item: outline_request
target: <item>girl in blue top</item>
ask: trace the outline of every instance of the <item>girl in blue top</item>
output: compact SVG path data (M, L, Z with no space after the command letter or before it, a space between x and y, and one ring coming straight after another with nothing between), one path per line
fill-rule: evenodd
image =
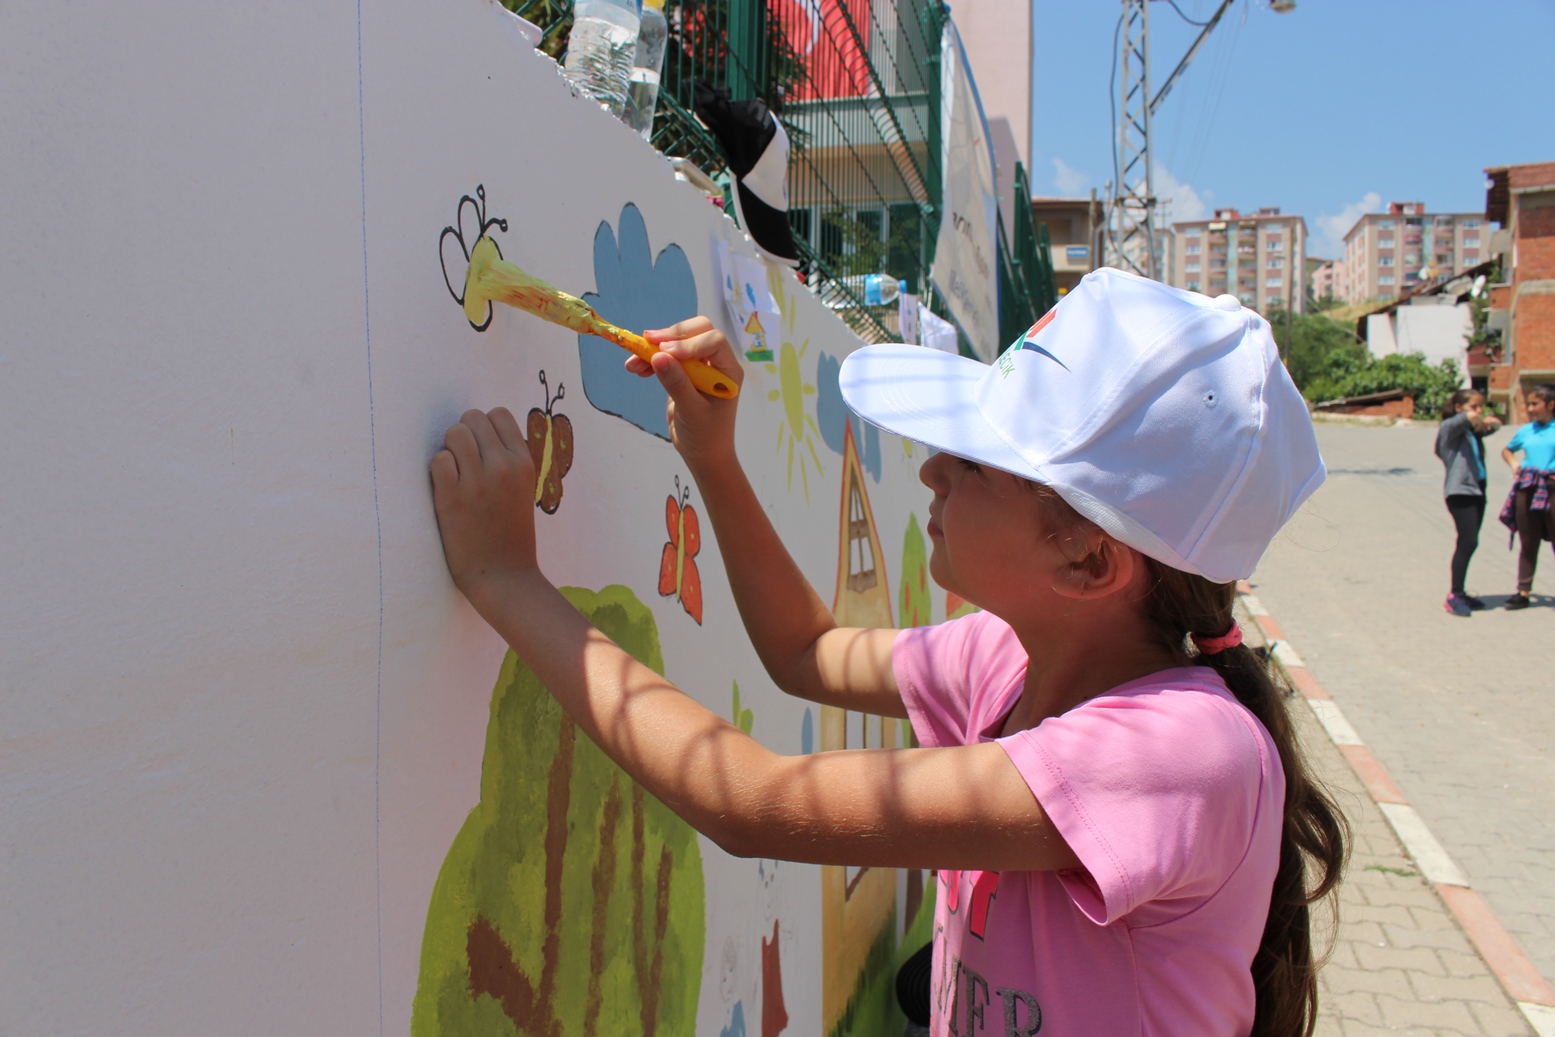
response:
M1504 607L1513 610L1527 608L1541 541L1555 541L1555 461L1555 384L1539 384L1525 390L1525 403L1530 422L1518 429L1500 455L1514 471L1513 486L1499 519L1514 530L1520 540L1517 593L1507 600Z

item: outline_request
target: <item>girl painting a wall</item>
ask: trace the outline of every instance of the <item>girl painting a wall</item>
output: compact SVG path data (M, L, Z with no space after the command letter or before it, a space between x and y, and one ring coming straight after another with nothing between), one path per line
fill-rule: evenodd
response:
M1235 580L1248 577L1272 538L1325 477L1310 422L1263 319L1227 295L1213 300L1108 269L1094 272L992 365L912 346L869 346L848 356L839 378L846 403L869 423L937 449L924 464L932 579L982 611L940 625L902 630L841 628L792 560L758 500L734 450L735 403L699 396L676 361L702 358L738 380L742 370L725 338L701 317L649 335L664 354L627 367L666 386L670 435L695 479L751 640L777 686L820 704L910 720L921 748L848 750L785 758L770 751L612 644L560 595L537 566L533 535L534 472L519 425L506 409L467 412L431 461L434 499L450 573L473 605L512 646L587 736L675 813L730 853L836 865L938 869L930 1000L933 1034L1309 1034L1317 1011L1308 904L1335 887L1345 852L1345 823L1304 767L1279 689L1232 619Z

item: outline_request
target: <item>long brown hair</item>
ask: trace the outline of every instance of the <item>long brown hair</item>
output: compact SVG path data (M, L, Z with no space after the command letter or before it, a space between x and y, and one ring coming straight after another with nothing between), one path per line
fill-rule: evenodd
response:
M1251 1037L1310 1037L1317 1023L1317 974L1323 959L1313 951L1311 905L1335 892L1349 854L1349 825L1321 784L1310 774L1284 699L1294 693L1277 682L1268 662L1244 644L1208 656L1196 652L1191 636L1219 637L1232 627L1236 584L1218 583L1145 558L1153 587L1141 604L1144 616L1165 647L1188 663L1213 667L1239 702L1259 719L1275 744L1285 778L1283 822L1279 861L1264 932L1251 969L1257 999ZM1039 494L1052 521L1048 532L1058 536L1094 525L1077 513L1052 488L1030 483ZM1076 563L1084 566L1089 559L1077 558Z

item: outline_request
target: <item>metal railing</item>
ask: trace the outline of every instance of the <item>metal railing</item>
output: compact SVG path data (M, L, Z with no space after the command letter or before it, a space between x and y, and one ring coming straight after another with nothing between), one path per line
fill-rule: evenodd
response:
M928 280L938 233L941 201L940 42L947 10L939 0L828 0L807 4L789 0L668 0L669 42L650 142L664 154L684 158L726 184L725 158L717 142L691 113L694 79L729 89L734 100L760 98L782 123L790 141L789 218L808 285L867 342L894 341L899 333L896 305L866 306L859 275L885 273L901 282L935 312L946 315ZM1000 333L1008 342L1057 300L1046 232L1033 224L1025 172L1017 166L1016 211L1000 230ZM558 59L564 57L572 9L567 0L502 0L512 10L544 29L541 48Z

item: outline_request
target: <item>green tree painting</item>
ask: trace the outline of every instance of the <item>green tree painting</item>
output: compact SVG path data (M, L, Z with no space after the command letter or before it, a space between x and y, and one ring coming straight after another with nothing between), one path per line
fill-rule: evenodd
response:
M705 938L703 868L695 832L624 773L570 721L534 674L509 651L494 690L482 768L481 795L448 852L434 888L427 916L411 1028L412 1037L511 1035L558 1037L629 1033L646 1037L689 1037L694 1033ZM615 642L657 673L664 670L653 614L625 586L609 586L598 592L563 587L566 598Z
M915 514L910 512L904 536L898 615L903 628L930 624L932 622L926 544Z

